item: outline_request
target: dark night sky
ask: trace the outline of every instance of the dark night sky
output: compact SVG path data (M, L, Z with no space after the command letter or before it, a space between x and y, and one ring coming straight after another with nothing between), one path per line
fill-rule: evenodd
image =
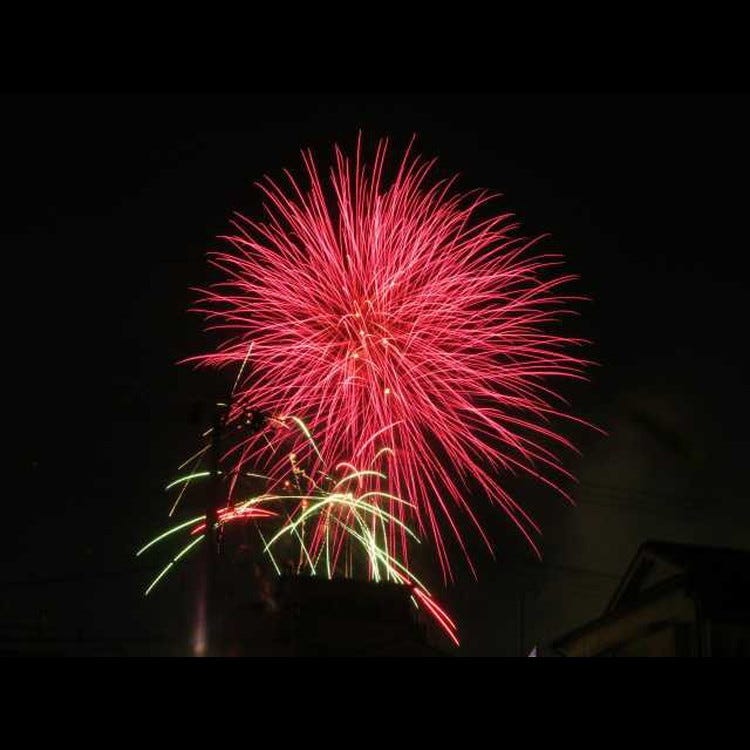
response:
M439 157L440 171L461 173L461 186L503 192L503 206L516 211L527 233L550 232L546 247L562 251L593 301L582 308L581 331L596 341L589 354L600 363L588 386L566 390L579 413L606 428L610 437L576 432L584 455L569 462L580 479L576 510L534 487L517 487L543 523L545 562L537 564L501 518L490 524L498 542L498 564L478 551L480 583L465 573L447 596L465 632L466 654L515 654L518 592L525 592L525 645L549 639L599 612L640 542L650 538L750 548L750 522L742 471L748 450L745 349L747 176L750 172L748 98L722 96L334 96L6 96L2 159L4 181L2 247L14 270L6 273L6 372L11 373L9 435L20 457L6 501L12 524L0 575L5 592L3 620L20 630L42 622L46 633L124 638L171 627L165 613L176 593L146 604L138 596L148 572L134 572L133 547L163 521L167 500L159 488L195 443L189 404L212 394L220 380L173 364L204 346L199 318L189 315L190 287L210 279L204 259L233 209L256 214L261 206L252 181L299 165L298 149L309 146L324 160L334 141L350 147L360 127L372 139L387 134L400 149L415 132L419 152Z

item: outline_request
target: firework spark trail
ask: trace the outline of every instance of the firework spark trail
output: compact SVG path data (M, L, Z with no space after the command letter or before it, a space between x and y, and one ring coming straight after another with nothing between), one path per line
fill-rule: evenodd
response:
M225 279L203 293L198 309L226 337L217 351L190 359L201 365L219 367L242 363L243 372L235 384L235 403L230 422L249 407L277 415L300 414L321 439L312 474L358 455L358 465L386 465L393 494L413 500L413 510L383 498L389 512L403 521L409 519L433 538L444 576L452 575L445 535L453 535L472 564L458 524L458 514L467 513L492 549L467 498L478 488L500 506L536 551L537 525L503 488L502 475L525 472L564 494L559 480L570 476L549 444L572 449L572 444L552 427L556 418L575 420L548 381L563 378L583 379L587 361L570 352L584 341L553 332L577 297L561 291L575 276L557 272L561 256L536 254L534 242L518 236L510 213L481 219L492 196L482 192L455 193L452 179L429 183L431 165L406 153L392 181L385 180L386 142L380 142L371 169L363 163L359 142L354 163L337 148L326 187L309 152L303 155L308 186L304 189L289 172L287 190L267 177L259 185L266 199L267 221L255 221L237 213L233 234L224 238L233 248L211 256ZM287 469L264 435L239 440L232 453L237 467L258 463L268 474L282 476ZM407 559L407 536L393 524L388 531ZM381 488L378 478L367 478L367 487ZM381 435L362 449L363 436ZM386 445L395 455L381 454Z
M455 624L434 599L427 588L408 567L393 554L388 542L388 528L396 527L419 544L419 539L401 520L379 506L378 500L385 497L393 504L410 507L409 503L393 495L375 490L357 494L347 490L350 486L361 487L362 480L372 476L387 479L382 473L370 469L359 470L350 462L342 462L343 473L338 479L324 474L331 491L327 490L298 465L295 452L287 455L292 471L304 476L307 495L263 493L218 509L217 528L238 521L253 522L263 543L263 552L268 555L276 571L281 573L271 550L282 538L290 536L299 544L301 557L305 560L310 575L317 576L324 559L324 573L330 579L347 566L342 556L343 543L354 541L362 548L369 563L368 576L373 581L388 580L409 587L414 605L431 616L454 644L459 645ZM135 555L141 555L156 545L175 538L179 532L187 532L191 538L155 577L144 592L147 597L158 583L205 537L206 516L200 515L171 527L141 547ZM256 522L286 516L286 522L274 527L275 531L267 540ZM298 432L316 452L317 446L306 426L297 418L291 418ZM167 485L168 489L192 479L195 475L189 475ZM310 521L317 521L310 535L305 539L305 525ZM386 453L390 449L381 449L380 453Z

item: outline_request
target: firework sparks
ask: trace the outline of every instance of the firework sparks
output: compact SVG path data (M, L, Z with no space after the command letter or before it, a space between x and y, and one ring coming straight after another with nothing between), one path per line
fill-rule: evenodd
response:
M342 572L352 574L351 554L348 558L342 552L353 543L362 550L368 566L367 577L375 582L387 580L406 586L411 590L413 603L427 612L455 644L459 645L455 624L433 598L428 589L408 567L396 557L389 545L389 529L396 527L418 544L420 539L400 520L379 505L385 497L389 503L408 506L401 498L379 491L369 491L359 494L351 490L368 477L388 478L380 472L368 469L359 470L349 462L343 462L339 468L346 470L340 478L324 474L320 483L301 467L296 452L286 456L297 487L302 487L305 494L263 493L218 509L216 526L220 527L237 521L255 522L262 544L263 553L267 554L278 574L280 570L273 555L273 549L284 537L291 537L298 545L305 572L311 576L323 575L330 579ZM191 538L155 577L144 591L149 594L174 566L205 538L206 516L200 515L178 524L161 533L138 550L137 556L185 531ZM317 446L305 424L295 417L291 419L315 455ZM284 518L267 540L257 523L262 520ZM192 474L182 478L185 482L196 477ZM166 487L171 488L180 483L176 480Z
M509 213L482 219L492 195L454 192L454 180L430 182L431 164L406 154L392 180L385 179L386 143L379 143L371 168L364 164L359 143L353 163L337 148L329 184L322 180L310 153L303 155L308 185L304 187L290 175L288 190L268 178L259 185L266 198L267 220L257 222L238 214L226 239L232 249L212 255L225 278L203 294L199 309L225 337L218 350L192 359L205 366L239 365L230 424L252 408L276 415L301 414L319 440L307 462L312 477L346 461L388 474L390 495L378 475L358 476L358 491L382 492L375 503L401 524L388 523L389 545L401 544L400 559L408 560L407 520L433 539L444 576L452 575L445 534L454 536L472 564L456 515L467 513L491 550L491 546L468 500L479 489L501 507L536 551L537 524L502 486L508 473L527 473L565 495L559 479L570 476L552 447L574 448L552 425L555 418L575 420L548 381L583 377L586 361L572 353L584 341L553 332L575 298L561 290L576 277L556 271L561 257L536 253L535 242L520 237ZM273 440L264 434L239 439L229 453L239 474L247 464L261 466L267 475L281 479L288 469ZM410 505L394 501L396 497L409 497Z

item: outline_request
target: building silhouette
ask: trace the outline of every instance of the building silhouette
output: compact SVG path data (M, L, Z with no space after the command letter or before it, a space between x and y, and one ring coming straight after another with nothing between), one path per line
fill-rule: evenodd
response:
M750 656L750 552L745 551L653 541L642 544L601 616L557 639L552 645L555 652L568 656L675 656L685 657L728 656Z

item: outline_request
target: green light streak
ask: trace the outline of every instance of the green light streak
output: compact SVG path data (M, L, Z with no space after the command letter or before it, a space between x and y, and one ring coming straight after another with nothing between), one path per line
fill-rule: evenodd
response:
M309 495L274 495L264 494L249 499L237 505L242 509L246 509L249 505L257 505L265 501L282 500L305 500L309 501L315 499L315 496Z
M297 417L293 416L289 418L291 418L300 428L306 437L313 447L317 455L321 462L324 460L320 452L316 443L308 429L302 420Z
M205 535L203 535L198 537L178 553L173 559L156 577L145 591L144 596L148 596L150 592L155 586L167 573L175 564L178 561L191 549L201 541Z
M281 571L275 560L272 553L269 548L268 554L275 569L277 574L281 576ZM261 528L256 528L264 545L266 544L265 538L260 529Z
M396 559L390 555L385 553L377 547L375 553L382 557L386 566L394 566L403 572L404 576L400 575L394 568L393 572L395 575L397 582L402 583L406 580L415 582L427 594L431 596L426 586L405 566ZM360 541L364 547L367 547L367 541L353 529L349 527L345 527L353 537ZM346 526L336 519L334 519L343 526Z
M183 496L189 487L190 481L184 483L174 503L169 512L168 516L171 518L180 503ZM199 455L193 467L193 470L197 470L201 463L202 459Z
M296 520L292 521L275 534L268 543L267 547L271 545L284 534L290 532L305 521L308 517L314 514L327 505L337 504L349 507L356 513L360 509L371 513L377 517L384 518L400 527L419 543L418 537L402 522L394 516L373 504L363 502L359 499L350 499L352 495L333 494L317 502L302 513Z
M291 533L296 536L300 544L300 547L310 567L311 575L316 575L317 573L315 564L312 559L302 537L298 531L295 523L290 522L267 543L264 549L264 552L269 552L272 544L285 533Z
M188 482L195 478L210 476L211 472L209 471L199 472L193 473L177 479L165 487L165 490L168 490L180 483L184 482Z
M305 561L312 576L323 572L323 561L325 557L325 575L331 580L337 566L339 543L343 541L351 562L352 547L359 543L369 562L370 575L373 581L389 580L413 586L430 597L429 590L391 553L389 534L395 534L395 526L419 544L421 540L406 524L382 506L394 510L393 502L414 509L413 504L386 492L375 490L359 495L345 489L350 482L357 481L361 488L362 478L371 477L386 481L387 474L373 469L357 470L355 465L345 464L352 471L339 480L319 469L315 472L331 481L326 490L294 462L294 454L289 454L297 483L302 476L308 483L308 494L261 494L233 504L235 512L255 507L269 506L281 509L286 521L280 529L277 525L269 540L255 523L264 551L268 555L277 575L283 575L271 548L288 533L299 543L299 562ZM180 471L190 465L191 473L181 476L168 484L166 490L182 485L177 499L170 512L170 518L192 480L212 476L211 471L197 471L210 444L204 446L180 466ZM322 462L323 458L317 443L303 420L294 416L269 418L288 429L290 419L312 447L317 458ZM204 538L205 534L189 541L154 579L145 591L146 597L170 569ZM169 529L146 544L137 552L136 557L168 537L205 520L205 516L201 515ZM252 351L252 343L246 353L232 391L237 388ZM385 446L379 449L370 465L387 453L396 456L392 448ZM397 421L380 430L365 443L370 446L376 437L401 423ZM239 470L237 474L270 481L267 475ZM305 528L314 517L316 526L309 540ZM264 433L262 437L271 448L273 444ZM418 609L421 604L412 596L413 602ZM209 428L203 436L212 434ZM358 456L365 446L360 446ZM331 526L332 521L340 530Z
M175 557L172 562L176 562L182 558L192 547L196 545L205 538L205 534L199 536L179 553Z
M363 471L358 471L346 476L337 482L333 489L335 489L345 482L350 481L353 479L358 479L364 476L376 476L382 479L387 479L386 475L376 471L370 470L361 470Z
M329 542L330 536L330 507L329 507L326 520L325 529L325 541L326 563L327 575L328 579L331 579L330 548Z
M381 528L383 536L383 547L386 555L390 557L388 550L388 543L387 534L386 530L385 523L382 517L380 519ZM390 568L388 574L390 580Z
M380 449L379 449L375 455L373 461L378 459L384 452L388 452L392 455L395 455L394 451L389 447L384 447Z
M201 515L168 530L148 543L137 552L135 556L140 556L145 551L152 546L167 537L188 526L205 520L205 515Z
M157 576L152 582L146 590L143 596L148 596L150 592L159 581L169 570L174 564L174 562L170 562Z
M361 500L366 497L375 496L386 498L402 504L408 507L414 508L414 505L398 497L385 492L377 491L371 491L364 494L358 497Z
M380 582L380 572L378 566L378 559L377 552L379 552L376 542L369 531L366 524L355 510L354 515L363 530L364 536L360 535L352 528L342 522L338 519L333 519L353 537L361 543L369 558L372 570L372 577L374 581Z
M291 520L268 540L264 540L264 552L269 552L274 544L285 534L296 535L310 567L311 573L316 574L318 565L324 555L326 559L326 571L328 578L332 577L330 553L330 519L361 544L370 561L372 578L376 581L382 581L381 566L388 579L401 583L411 579L418 580L390 554L387 540L386 521L400 527L412 538L419 543L419 539L409 527L391 514L374 504L365 502L349 493L335 493L319 499L295 519ZM327 514L325 542L322 546L314 562L298 530L300 525L304 529L307 519L322 512ZM348 510L361 530L360 534L352 527L332 514L333 506L342 506ZM377 521L382 532L384 549L379 547L375 530ZM246 501L245 505L256 504L275 496L262 496ZM371 532L363 513L372 516L373 529ZM296 499L315 500L310 496L294 496ZM409 578L405 578L399 571L399 567ZM278 496L289 500L291 496Z
M177 470L181 470L192 461L200 456L210 448L210 444L208 444L194 454L180 465Z

